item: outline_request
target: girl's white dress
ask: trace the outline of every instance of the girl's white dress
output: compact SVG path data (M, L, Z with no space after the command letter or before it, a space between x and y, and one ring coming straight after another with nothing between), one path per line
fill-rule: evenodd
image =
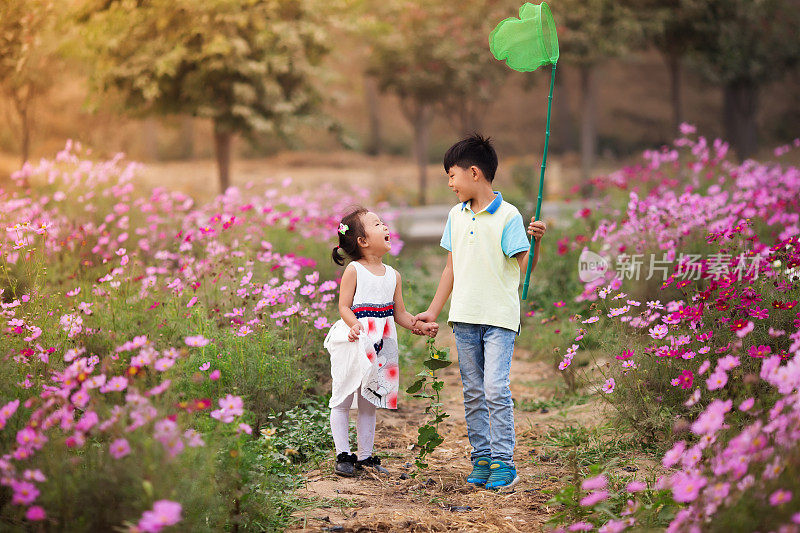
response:
M340 404L351 394L360 388L361 395L376 407L396 409L399 384L398 350L397 335L394 319L394 295L396 284L396 273L392 267L385 265L385 273L381 276L373 274L357 261L353 261L357 276L356 288L351 309L364 328L357 343L346 340L350 329L341 318L330 329L323 344L331 355L332 395L329 406L334 407ZM355 395L352 408L356 408L357 395Z

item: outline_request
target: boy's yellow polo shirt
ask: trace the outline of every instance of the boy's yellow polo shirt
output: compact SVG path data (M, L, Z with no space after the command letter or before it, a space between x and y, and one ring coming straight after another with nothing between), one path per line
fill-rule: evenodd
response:
M519 297L520 269L515 254L529 250L529 243L521 215L516 207L504 201L501 194L495 190L495 199L483 210L477 213L472 212L470 201L456 205L450 211L440 245L452 253L454 274L454 282L448 324L455 322L496 326L518 331L520 323L520 302Z

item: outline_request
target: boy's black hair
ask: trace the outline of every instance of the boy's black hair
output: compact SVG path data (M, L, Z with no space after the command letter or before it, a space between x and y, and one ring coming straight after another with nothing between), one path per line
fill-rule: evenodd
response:
M344 234L337 230L339 245L333 248L332 253L332 260L339 265L344 265L346 256L351 260L356 260L361 259L363 255L358 243L358 238L367 236L361 219L368 211L363 207L354 205L342 219L340 223L347 226Z
M444 156L443 162L445 170L448 174L451 167L456 166L467 169L474 165L478 167L483 173L485 177L489 182L493 181L498 164L498 157L489 137L484 137L478 133L474 133L469 136L456 143L448 149Z

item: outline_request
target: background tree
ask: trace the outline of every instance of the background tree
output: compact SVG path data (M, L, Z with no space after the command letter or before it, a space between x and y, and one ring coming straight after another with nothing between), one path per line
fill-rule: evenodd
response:
M83 34L94 63L93 82L98 92L115 91L120 94L126 110L138 116L157 114L185 114L212 119L220 188L223 193L230 184L231 143L235 134L242 134L252 139L259 133L289 134L299 118L314 116L322 99L314 80L320 78L320 64L327 51L324 13L321 6L310 0L141 0L134 3L115 0L91 2L82 14Z
M597 152L597 98L596 67L608 59L628 53L632 47L641 42L642 30L633 10L624 2L617 0L554 0L549 3L556 21L560 48L560 65L576 65L579 69L581 92L581 129L580 142L582 181L581 194L587 197L591 192L590 178Z
M399 97L401 110L413 127L413 153L418 166L419 191L418 200L421 205L426 203L428 153L430 142L430 127L436 111L443 111L452 118L460 132L479 127L481 115L494 95L503 71L501 64L494 60L488 48L488 35L494 25L502 19L505 11L476 4L456 4L439 0L432 2L415 1L384 3L375 6L375 23L369 30L372 51L369 61L368 74L376 77L381 90L394 93Z
M41 97L48 91L51 84L50 76L55 66L53 37L55 24L54 4L52 0L3 0L0 4L0 91L11 103L19 124L19 144L22 163L28 161L30 154L31 134L33 126L33 112L37 99Z
M687 55L699 38L697 23L692 17L692 10L685 0L628 0L638 19L647 42L651 43L660 53L667 67L670 81L670 103L672 118L672 133L677 132L679 126L684 120L683 114L682 81L683 65Z
M693 55L699 62L708 76L723 87L723 123L726 139L730 141L738 156L743 159L753 155L757 148L757 116L759 89L764 85L785 75L788 69L796 66L800 57L800 40L797 35L800 24L800 0L684 0L689 15L696 25L699 36L693 48Z

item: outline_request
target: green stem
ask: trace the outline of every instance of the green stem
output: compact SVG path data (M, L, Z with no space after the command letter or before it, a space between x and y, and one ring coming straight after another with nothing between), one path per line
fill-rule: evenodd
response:
M550 120L555 76L556 64L553 62L551 72L547 112L545 140L541 168L537 204L534 219L539 221L542 199L543 185L546 166L546 162L549 144L550 130ZM532 269L532 262L536 240L535 236L531 241L525 278L523 286L522 300L526 300Z

